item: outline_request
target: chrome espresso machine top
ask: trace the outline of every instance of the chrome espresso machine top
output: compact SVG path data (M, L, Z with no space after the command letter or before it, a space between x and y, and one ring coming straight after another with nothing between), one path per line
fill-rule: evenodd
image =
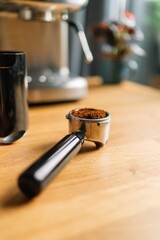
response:
M74 28L78 34L79 39L87 62L91 62L93 59L92 54L89 48L87 40L81 24L73 22L69 19L68 14L71 12L77 11L88 4L88 0L39 0L0 0L0 32L2 33L0 37L0 50L6 50L23 51L27 54L28 76L28 99L29 103L55 102L77 100L86 96L88 91L87 80L84 78L79 76L75 76L69 71L68 29L68 25Z

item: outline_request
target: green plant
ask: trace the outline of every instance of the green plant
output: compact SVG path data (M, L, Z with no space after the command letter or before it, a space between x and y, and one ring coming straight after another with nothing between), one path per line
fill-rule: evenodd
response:
M146 0L147 5L148 9L147 8L148 12L147 16L145 20L145 21L147 25L156 27L157 28L160 30L160 0Z

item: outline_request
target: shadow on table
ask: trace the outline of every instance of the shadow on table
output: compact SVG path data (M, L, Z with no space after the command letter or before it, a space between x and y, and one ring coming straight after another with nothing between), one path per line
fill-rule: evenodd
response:
M7 193L2 196L0 202L2 203L0 203L2 208L15 208L21 206L30 202L30 199L26 198L18 189L18 188L15 187L17 186L13 186L12 189L8 190ZM15 188L15 192L14 190Z

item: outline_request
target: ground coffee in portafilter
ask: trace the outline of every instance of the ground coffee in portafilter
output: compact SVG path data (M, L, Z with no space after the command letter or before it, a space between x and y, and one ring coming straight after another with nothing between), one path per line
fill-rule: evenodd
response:
M103 110L96 109L92 108L80 108L82 109L74 110L72 111L72 115L79 118L92 119L98 119L107 117L107 113Z

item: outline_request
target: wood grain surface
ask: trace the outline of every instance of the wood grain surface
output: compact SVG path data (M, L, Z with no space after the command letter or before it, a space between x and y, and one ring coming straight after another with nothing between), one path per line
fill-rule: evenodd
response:
M126 81L118 85L91 86L87 97L79 101L75 102L37 106L30 106L29 112L30 123L27 135L12 145L0 145L0 240L27 240L78 240L82 239L89 240L160 240L160 234L160 91ZM67 165L45 190L42 194L29 202L17 188L17 178L21 172L64 136L68 133L68 123L64 116L75 107L90 107L108 110L112 114L110 137L108 142L104 147L97 150L93 143L85 142L79 154L70 161Z

